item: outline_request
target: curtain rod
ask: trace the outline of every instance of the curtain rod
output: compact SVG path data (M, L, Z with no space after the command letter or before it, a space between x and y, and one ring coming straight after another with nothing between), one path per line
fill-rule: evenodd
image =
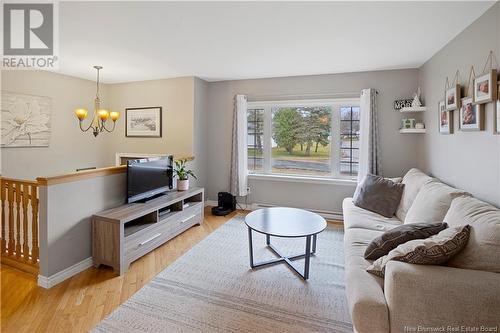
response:
M267 95L247 95L247 100L259 101L266 100L295 99L322 98L326 98L345 97L343 98L359 97L361 92L362 91L347 91L345 92L340 92L318 93L294 94ZM378 94L377 90L374 91Z

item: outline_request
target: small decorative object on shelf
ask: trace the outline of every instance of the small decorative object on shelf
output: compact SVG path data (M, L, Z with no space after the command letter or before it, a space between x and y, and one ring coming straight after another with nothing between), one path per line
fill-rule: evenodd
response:
M415 129L424 129L425 127L426 126L422 123L416 123L415 125Z
M422 104L420 100L420 93L421 95L420 87L418 87L417 91L414 96L411 107L412 106L414 108L418 108L422 106Z
M411 107L413 99L409 98L405 99L394 100L394 109L396 110L400 110L403 108L407 108Z
M174 170L175 174L178 178L177 183L177 190L180 191L185 191L189 189L189 176L193 177L193 178L197 179L192 170L186 168L187 159L183 159L185 160L181 160L175 161L175 166Z
M401 128L404 129L411 129L415 128L415 124L416 120L413 118L408 118L410 119L404 118L401 121Z

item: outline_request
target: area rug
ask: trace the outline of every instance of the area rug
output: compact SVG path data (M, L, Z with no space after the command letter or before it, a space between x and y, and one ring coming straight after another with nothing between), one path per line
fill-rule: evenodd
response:
M317 254L311 258L309 280L304 281L283 263L251 270L249 264L247 229L242 216L236 216L208 236L157 276L94 328L93 332L338 332L352 332L345 294L342 231L330 226L317 237ZM288 255L304 252L305 239L281 239L273 237L271 242ZM265 235L254 233L254 259L258 261L276 258L265 246ZM296 264L302 269L304 260L295 260Z

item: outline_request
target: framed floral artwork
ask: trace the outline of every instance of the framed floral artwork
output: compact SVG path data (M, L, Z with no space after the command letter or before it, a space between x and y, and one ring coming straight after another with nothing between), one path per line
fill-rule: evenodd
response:
M51 123L52 101L50 97L23 94L2 91L1 95L2 99L1 104L1 148L18 147L45 147L49 146L51 131Z

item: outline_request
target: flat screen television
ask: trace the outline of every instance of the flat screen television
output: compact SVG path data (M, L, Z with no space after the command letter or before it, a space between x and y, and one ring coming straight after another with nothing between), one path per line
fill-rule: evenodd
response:
M127 202L130 203L140 201L146 201L164 193L174 188L173 165L173 156L165 156L165 157L145 159L129 160L127 163Z

